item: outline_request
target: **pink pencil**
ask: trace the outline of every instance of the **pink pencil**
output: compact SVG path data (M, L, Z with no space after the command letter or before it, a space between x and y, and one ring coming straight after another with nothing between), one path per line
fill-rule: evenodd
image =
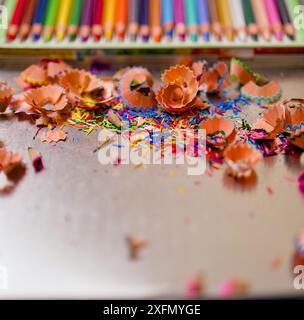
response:
M275 0L264 0L265 5L269 22L273 33L278 41L282 41L283 39L282 25L281 22L277 6Z
M175 29L176 33L178 36L179 40L184 41L185 39L186 29L185 22L184 9L184 5L183 0L174 0L174 17Z

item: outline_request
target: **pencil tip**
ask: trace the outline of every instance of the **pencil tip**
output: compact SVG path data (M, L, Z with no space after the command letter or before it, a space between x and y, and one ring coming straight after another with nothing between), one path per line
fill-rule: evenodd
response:
M33 34L32 36L32 40L35 42L39 40L40 39L40 35L38 34Z
M197 37L198 38L196 33L192 33L190 36L191 40L195 42L197 41Z
M210 40L210 36L209 32L204 32L202 35L202 36L205 41L209 41Z
M149 40L149 35L143 35L142 39L143 39L144 42L148 42Z
M51 40L52 36L51 34L47 34L44 36L44 40L47 42L49 42Z

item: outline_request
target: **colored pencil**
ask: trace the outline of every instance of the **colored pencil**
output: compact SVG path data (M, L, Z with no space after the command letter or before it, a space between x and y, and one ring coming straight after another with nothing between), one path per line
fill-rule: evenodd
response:
M65 1L61 1L59 12L57 20L56 31L56 36L58 41L62 41L64 38L65 37L68 26L70 15L72 4L72 0L63 0Z
M250 0L242 0L242 5L245 18L245 20L247 27L247 33L251 36L253 40L257 41L258 39L258 28L255 20L253 11L252 7L251 2Z
M122 41L124 39L127 25L128 11L128 1L126 0L115 0L117 1L116 12L117 12L116 19L116 32L118 39Z
M231 14L228 2L228 0L217 0L217 6L220 20L225 33L227 38L229 41L233 41L234 40L234 36L232 20Z
M54 31L56 20L60 2L60 0L49 0L44 24L43 32L44 40L46 41L50 41L52 37Z
M92 35L95 41L99 41L101 39L102 33L102 26L103 8L103 0L95 0L94 3L93 21L92 30Z
M243 42L246 41L247 37L246 25L244 15L242 8L242 5L241 0L229 0L230 10L231 8L231 14L233 18L232 22L235 34L236 34L239 40Z
M293 21L294 21L294 24L297 21L299 13L301 13L296 10L295 11L295 7L300 5L301 4L299 0L286 0L288 5L289 11ZM303 24L300 29L298 29L296 28L298 32L299 39L304 42L304 31ZM295 26L296 27L297 27L296 23Z
M174 15L175 31L180 41L184 41L185 40L186 32L185 20L184 11L184 5L183 0L174 0Z
M278 10L276 4L274 0L264 0L264 2L268 18L271 28L272 31L278 41L282 41L283 39L282 26Z
M187 32L190 37L191 40L193 41L197 41L198 35L197 37L198 31L198 17L197 13L196 0L186 0L184 1L184 5L186 16L187 28Z
M208 0L209 13L211 18L211 29L214 37L219 41L222 39L222 27L220 23L219 16L216 3L215 0Z
M9 0L11 1L6 0L5 5L7 9L8 19L8 21L11 21L12 16L15 8L16 6L17 0Z
M7 37L8 40L11 41L15 39L18 32L21 21L24 8L26 4L26 1L24 0L18 0L17 2L11 18L10 24L8 28Z
M105 37L107 40L111 40L113 36L114 24L115 15L116 5L116 0L104 0L103 22L103 26Z
M139 0L129 0L128 11L128 29L127 31L130 41L135 41L138 32L139 26Z
M199 32L205 41L209 41L210 37L210 20L208 6L207 0L197 0L197 5L199 24Z
M80 20L81 20L81 16L83 5L83 0L73 0L72 12L71 13L70 20L68 28L68 36L71 42L72 41L76 39L79 28Z
M150 31L149 26L149 0L140 0L140 14L139 18L140 24L139 33L143 41L146 42L149 40L149 35Z
M277 3L280 16L282 24L283 24L283 29L286 35L292 40L294 40L295 36L295 30L290 17L286 4L285 0L277 0Z
M156 42L160 42L162 33L161 22L161 0L150 0L149 3L149 17L150 21L151 35L152 39Z
M32 20L34 15L36 4L36 0L27 0L24 10L20 27L19 34L20 38L23 40L25 40L28 36L29 32L30 34Z
M173 0L162 0L162 21L164 28L164 32L168 39L169 40L171 40L173 36L174 17L173 16Z
M92 18L93 0L85 0L83 3L83 7L79 32L80 37L83 42L87 41L91 33Z
M42 32L44 20L46 15L46 12L48 4L48 0L38 0L33 20L33 24L31 29L31 33L33 41L38 41Z
M270 27L264 1L262 0L251 0L252 8L253 8L254 16L258 26L259 33L263 36L264 40L269 41L271 40L271 34Z

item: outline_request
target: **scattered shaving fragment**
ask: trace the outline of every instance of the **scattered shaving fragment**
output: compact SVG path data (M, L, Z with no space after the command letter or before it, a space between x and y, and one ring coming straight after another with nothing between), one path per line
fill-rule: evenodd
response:
M147 246L147 241L141 238L132 236L128 236L126 240L128 245L129 251L129 258L132 260L138 260L139 258L140 252L143 248Z
M48 130L48 131L43 133L40 139L43 142L47 142L49 143L54 142L56 143L60 141L65 141L67 137L66 133L62 130Z
M186 298L191 299L195 299L199 298L203 295L204 287L203 282L203 278L201 274L199 274L195 276L188 279L187 279L185 288L185 292Z

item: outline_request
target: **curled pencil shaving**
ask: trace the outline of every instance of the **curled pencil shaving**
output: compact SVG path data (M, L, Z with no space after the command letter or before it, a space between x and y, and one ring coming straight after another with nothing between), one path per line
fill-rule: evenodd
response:
M289 128L292 129L294 128L297 129L301 126L304 125L304 100L302 99L289 99L291 100L286 100L281 104L285 107L286 111L286 123Z
M230 79L227 65L223 62L216 62L213 66L209 67L207 61L197 61L192 64L192 69L199 83L199 90L200 90L206 93L211 93L211 94L220 92L224 90L228 85Z
M162 74L161 79L164 84L164 86L160 88L156 94L156 98L158 102L164 110L173 113L181 113L196 107L205 108L209 107L208 105L201 102L197 96L198 92L198 82L193 72L190 68L183 65L178 65L167 70Z
M2 171L7 175L9 175L14 169L22 164L22 155L19 153L13 152L8 150L4 147L1 147L0 150L0 171Z
M222 284L221 288L220 286L219 295L223 298L231 298L240 296L244 295L248 293L249 287L248 283L242 280L237 279L233 278L234 279L231 279Z
M223 147L230 143L235 139L236 135L236 131L231 120L216 116L212 117L214 118L208 118L200 123L200 129L205 130L206 130L207 142L208 144L213 146L216 147Z
M194 277L187 279L186 286L186 297L190 299L193 299L198 298L202 296L204 287L203 282L203 278L201 274L199 274Z
M120 80L119 85L119 93L120 97L124 103L127 107L132 109L139 110L150 109L156 106L157 103L153 89L153 79L151 73L146 69L139 67L131 68L124 73Z
M250 145L246 143L237 143L229 145L225 150L224 153L224 158L228 166L232 171L233 175L238 178L245 178L250 176L253 172L253 167L261 158L261 153Z
M114 83L103 81L83 70L79 70L75 69L68 72L62 76L59 80L60 85L66 89L69 100L73 106L78 106L86 109L93 110L98 108L109 103L113 98Z
M52 78L50 79L55 79L61 76L66 72L72 69L72 67L63 61L58 59L42 59L40 63L46 70L47 77Z
M48 130L48 131L43 133L40 139L43 142L49 142L47 143L54 142L65 141L67 137L66 133L62 130Z
M64 118L69 115L71 108L70 104L63 88L57 85L48 85L37 88L28 90L24 96L24 102L28 105L27 109L32 111L36 114L41 116L38 120L40 125L46 125L50 122L61 124Z
M295 130L288 138L289 143L290 143L295 146L303 150L304 150L304 126L299 127L301 128Z
M19 86L25 90L34 87L38 87L44 85L48 85L49 81L46 70L44 67L39 65L33 64L26 69L22 72L21 72L20 76L15 79L15 81Z
M254 131L252 137L259 139L275 139L278 133L280 133L284 131L286 123L286 108L281 104L279 104L268 108L256 122L251 129ZM255 135L255 132L260 132L265 133L262 135Z
M12 87L8 86L6 82L0 82L0 112L5 112L10 103L11 102L14 91L14 90Z
M107 119L118 128L120 128L122 123L122 120L118 113L117 114L114 110L110 109L107 113Z
M130 236L126 238L129 250L129 255L131 260L137 260L139 257L140 250L144 248L147 244L146 240L136 237L134 237Z
M230 70L230 75L232 79L236 80L242 85L244 85L251 81L254 81L255 83L259 83L262 81L262 77L256 73L251 70L245 63L240 60L236 58L231 59Z
M241 90L241 94L249 100L258 101L269 102L267 103L273 102L277 100L281 97L281 90L277 81L271 81L265 84L260 84L262 85L257 84L253 81L249 81L246 85L243 86Z

